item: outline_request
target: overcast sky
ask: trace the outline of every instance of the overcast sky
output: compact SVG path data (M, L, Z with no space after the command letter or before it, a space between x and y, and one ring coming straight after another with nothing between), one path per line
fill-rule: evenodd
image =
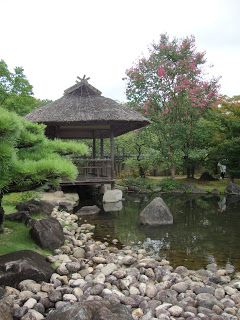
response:
M76 77L86 75L92 79L88 82L101 91L102 95L122 102L126 101L124 77L126 69L129 69L136 60L143 55L147 55L147 49L153 41L159 41L161 33L168 33L170 39L195 35L197 51L206 51L207 62L214 65L210 72L215 76L221 76L221 93L231 96L240 94L239 76L240 72L240 0L234 0L97 0L0 0L0 58L6 62L11 72L15 66L23 66L25 75L34 88L35 98L56 100L61 97L65 89L75 84Z

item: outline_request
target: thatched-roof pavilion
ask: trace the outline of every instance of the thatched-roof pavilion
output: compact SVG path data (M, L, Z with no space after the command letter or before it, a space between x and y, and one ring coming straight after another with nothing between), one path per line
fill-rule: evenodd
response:
M90 163L88 158L88 163L84 162L85 173L82 181L76 181L76 184L96 183L96 179L90 177L89 173L90 169L97 171L98 181L103 183L107 181L113 183L114 179L113 175L114 173L113 163L114 155L114 137L121 135L128 132L142 127L147 125L151 122L139 113L120 104L111 99L101 96L101 92L89 84L84 75L83 79L78 77L79 81L74 85L66 90L61 98L29 113L25 118L29 121L46 124L46 135L50 138L73 139L93 139L93 158ZM110 164L104 159L103 142L103 138L110 138L111 142L111 155ZM95 148L95 139L101 138L101 159L96 159ZM110 169L111 174L105 172L105 176L103 180L103 167ZM101 168L101 172L97 169Z

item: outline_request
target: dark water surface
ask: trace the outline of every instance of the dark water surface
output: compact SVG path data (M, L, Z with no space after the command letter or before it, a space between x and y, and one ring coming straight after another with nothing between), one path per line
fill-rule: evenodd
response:
M112 240L117 238L122 244L142 248L170 261L170 264L174 267L183 265L190 269L196 270L204 267L210 263L216 263L219 267L234 266L236 271L240 271L240 197L234 196L225 197L215 196L197 196L183 195L179 196L163 194L159 195L156 194L152 195L124 194L125 199L122 203L122 209L115 211L105 212L103 208L99 215L93 219L88 219L88 221L96 226L94 236L96 240L101 240L105 239ZM173 225L157 227L148 227L139 225L138 216L141 211L145 208L147 204L157 196L161 196L168 206L174 217L174 221ZM98 200L80 204L80 206L92 204L96 204L100 207L102 202Z

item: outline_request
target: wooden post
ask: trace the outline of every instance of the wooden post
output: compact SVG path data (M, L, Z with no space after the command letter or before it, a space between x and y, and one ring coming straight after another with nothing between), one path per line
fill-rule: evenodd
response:
M102 163L100 163L100 166L102 166L101 173L101 175L106 175L104 167L104 160L103 162L104 154L104 143L103 138L101 133L100 143L100 147L101 151L100 149L101 154L100 157L102 161Z
M93 134L93 159L96 159L96 141L94 131ZM94 169L96 168L93 168L93 174L95 174L96 170ZM95 167L95 163L93 160L93 166L94 167Z
M111 152L111 180L115 179L114 178L114 136L112 128L111 129L110 136ZM111 182L111 189L114 189L114 182Z

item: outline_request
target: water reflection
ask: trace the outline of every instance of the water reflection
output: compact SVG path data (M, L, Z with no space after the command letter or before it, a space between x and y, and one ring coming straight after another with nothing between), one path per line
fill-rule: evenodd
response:
M191 269L198 269L204 267L208 264L214 262L219 266L225 267L228 264L233 265L237 271L240 271L240 197L234 196L229 197L209 196L192 196L186 195L176 196L164 194L160 195L168 206L172 213L174 218L174 224L158 227L148 227L139 225L138 218L139 213L144 209L149 202L159 195L147 195L125 194L122 209L118 211L105 212L104 210L95 218L89 222L94 223L96 227L95 235L96 239L102 239L107 237L110 239L117 238L122 243L126 245L132 245L143 248L160 256L170 261L172 266L184 265ZM100 201L96 205L101 206Z

